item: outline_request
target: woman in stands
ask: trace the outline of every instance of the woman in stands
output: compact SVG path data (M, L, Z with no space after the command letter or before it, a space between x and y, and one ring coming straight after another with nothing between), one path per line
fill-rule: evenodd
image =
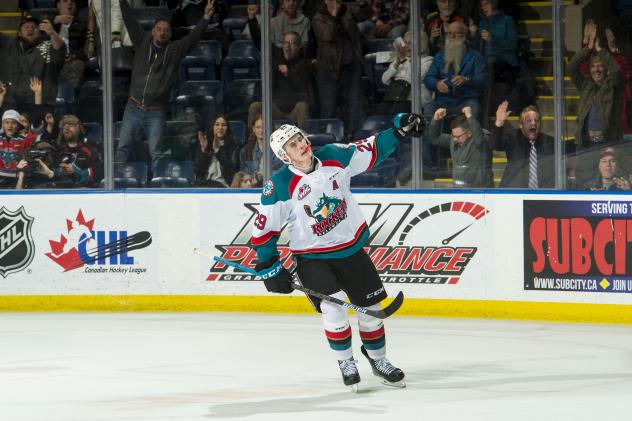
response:
M262 115L258 114L252 121L250 128L250 133L247 139L246 144L242 149L240 155L240 170L247 172L253 177L253 186L258 187L262 185L263 173L263 152L265 145L263 137L263 122ZM274 156L272 163L273 172L281 168L284 164Z
M219 187L227 187L232 181L234 174L239 170L239 145L230 130L227 118L222 115L218 115L212 122L207 132L208 133L198 132L198 144L195 150L195 160L196 186Z

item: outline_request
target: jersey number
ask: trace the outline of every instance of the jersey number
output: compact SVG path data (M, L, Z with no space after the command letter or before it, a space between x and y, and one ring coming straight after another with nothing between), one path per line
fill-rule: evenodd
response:
M265 228L265 225L267 221L267 217L263 214L260 214L258 211L254 221L254 225L257 229L262 230Z
M352 142L357 145L357 150L361 152L372 152L373 150L373 145L370 144L370 143L363 141L365 140L359 140L361 141Z

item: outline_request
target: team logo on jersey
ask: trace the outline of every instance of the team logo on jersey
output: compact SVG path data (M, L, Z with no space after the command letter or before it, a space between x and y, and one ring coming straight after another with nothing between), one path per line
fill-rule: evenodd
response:
M308 217L313 219L317 222L311 226L312 233L318 236L322 236L326 234L336 227L340 222L347 218L347 204L345 200L327 196L323 193L322 197L318 201L312 210L310 206L306 204L304 205L304 209Z
M274 183L271 181L273 180L267 180L264 184L262 190L262 195L268 197L272 195L274 191Z
M14 212L10 211L3 206L0 210L0 275L5 278L10 274L21 271L29 265L33 260L35 247L33 239L31 235L31 229L34 218L27 215L23 207Z
M302 185L304 186L299 187L298 198L298 200L302 200L306 197L311 193L311 189L310 185L306 184Z

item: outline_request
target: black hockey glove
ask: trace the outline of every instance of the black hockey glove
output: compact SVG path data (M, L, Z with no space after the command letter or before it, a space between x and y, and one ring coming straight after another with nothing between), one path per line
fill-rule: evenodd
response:
M425 128L426 124L425 119L420 115L408 113L398 113L393 120L393 127L400 140L402 140L406 137L411 136L420 136Z
M280 270L275 275L268 278L264 278L263 281L267 291L282 294L290 294L294 289L292 288L293 280L291 275L285 268L281 266ZM278 256L275 257L267 261L257 264L255 268L256 272L264 272L276 265L282 265Z

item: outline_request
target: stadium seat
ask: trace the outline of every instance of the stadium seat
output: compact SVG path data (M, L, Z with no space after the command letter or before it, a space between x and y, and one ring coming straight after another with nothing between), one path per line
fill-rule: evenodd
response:
M224 95L224 108L225 114L233 119L239 119L245 121L247 118L248 108L253 101L261 101L261 79L240 79L227 83Z
M181 83L186 81L213 80L217 79L215 60L211 57L204 57L186 56L180 61L179 70L179 79Z
M367 51L370 53L389 51L394 51L394 47L393 45L394 39L382 38L376 38L368 42Z
M199 96L179 95L175 101L175 118L189 120L193 118L201 128L205 128L209 126L210 122L217 113L218 108L215 98L211 96Z
M222 22L222 26L223 30L233 38L237 40L241 37L241 33L243 29L247 22L247 16L237 16L235 17L229 17L225 18Z
M309 139L313 148L317 148L332 143L336 143L336 138L332 134L326 133L319 133L315 134L310 134Z
M175 108L176 114L181 116L187 107L192 108L202 116L205 116L201 125L203 127L207 127L213 117L218 113L223 112L223 84L221 81L209 80L204 81L187 81L180 85L178 94L175 99ZM203 107L203 109L197 109L197 107Z
M164 18L170 21L171 19L171 11L166 7L141 7L133 9L136 18L146 31L147 30L151 29L156 19L160 18Z
M220 65L222 61L223 57L222 50L222 46L220 42L216 40L202 40L197 42L191 50L187 54L187 56L200 57L209 57L213 59L215 63L216 67L216 72L218 75L220 70Z
M223 61L222 68L222 74L223 80L227 83L237 79L252 79L260 77L260 54L253 42L249 40L236 40L231 43L226 56Z
M190 121L167 121L163 148L167 156L174 160L187 160L192 158L192 150L193 146L197 141L198 131L200 128L197 123Z
M374 90L378 93L384 94L387 90L387 86L382 83L382 76L384 72L389 68L390 62L379 63L375 62L378 57L378 53L370 53L365 55L365 63L367 75L368 75L372 82Z
M75 100L75 93L74 89L68 80L60 79L58 83L57 95L55 103L55 113L59 115L73 112L73 107Z
M246 125L243 121L235 120L231 120L229 123L230 130L237 141L241 144L245 144L247 136L247 129Z
M341 142L344 137L344 123L339 119L309 119L304 122L302 129L311 135L318 134L329 134L333 135L336 141Z
M193 162L188 160L180 161L165 160L160 161L157 166L156 173L149 183L149 187L189 187L193 186L195 180L194 175Z
M45 4L40 5L38 1L38 8L32 8L28 10L28 14L33 17L41 21L45 18L47 18L52 21L53 18L57 15L57 11L56 6L54 0L51 7L49 7Z
M86 133L87 142L92 145L100 149L101 149L103 141L103 132L101 124L97 122L84 122L83 125Z
M351 178L351 186L354 187L395 187L395 179L398 167L397 162L394 158L388 158L377 167L365 172Z
M119 163L114 163L114 184L116 188L132 188L145 187L147 183L147 173L148 167L146 163L142 161L133 161L135 162Z
M386 129L391 127L392 121L392 115L374 115L366 118L361 127L362 130L378 131L378 132Z

